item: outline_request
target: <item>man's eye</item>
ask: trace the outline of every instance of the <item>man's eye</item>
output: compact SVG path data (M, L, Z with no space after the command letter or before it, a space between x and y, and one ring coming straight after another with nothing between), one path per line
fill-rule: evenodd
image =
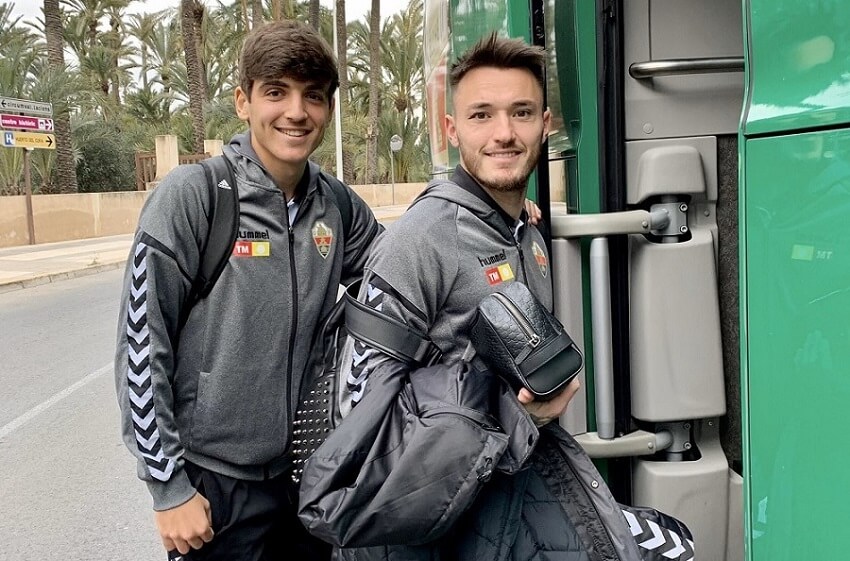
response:
M531 110L527 109L520 109L515 112L515 115L519 118L527 118L531 116L532 115Z
M474 112L470 117L471 119L476 120L483 120L487 118L488 117L487 113L483 112Z
M310 100L323 103L325 102L325 98L324 94L316 92L312 92L314 93L308 93L307 96Z
M280 90L275 89L271 90L267 90L266 95L267 97L271 97L274 98L279 97L283 95L283 92Z

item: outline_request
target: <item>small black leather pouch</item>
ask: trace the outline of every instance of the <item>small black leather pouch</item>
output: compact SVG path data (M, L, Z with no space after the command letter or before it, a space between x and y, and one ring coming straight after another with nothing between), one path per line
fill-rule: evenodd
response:
M577 375L583 364L583 356L558 319L541 304L525 285L519 282L513 282L500 290L485 297L479 304L471 328L471 341L476 353L490 370L503 377L516 390L524 386L538 399L546 400L554 396Z

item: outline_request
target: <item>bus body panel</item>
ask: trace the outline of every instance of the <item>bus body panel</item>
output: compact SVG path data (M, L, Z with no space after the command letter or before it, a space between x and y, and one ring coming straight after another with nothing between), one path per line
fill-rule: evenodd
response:
M746 142L745 174L747 195L742 217L745 224L742 251L747 266L742 289L747 293L746 312L747 335L745 350L747 398L747 479L750 561L775 561L834 558L837 552L850 550L850 533L845 531L850 485L850 449L847 445L846 412L850 397L850 285L850 129L751 139Z
M742 112L740 168L741 352L746 548L748 561L842 558L850 547L850 536L844 528L850 482L844 413L850 392L850 229L847 224L850 213L850 62L850 4L839 0L746 0L744 6L746 49L746 103Z

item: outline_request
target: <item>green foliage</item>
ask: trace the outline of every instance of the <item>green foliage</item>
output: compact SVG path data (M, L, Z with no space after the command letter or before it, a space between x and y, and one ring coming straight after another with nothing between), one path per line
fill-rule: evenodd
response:
M78 143L79 158L76 169L80 192L94 192L125 191L135 189L135 148L119 128L107 126L101 123L90 123L78 127L75 132L77 137L83 140Z
M61 73L48 69L43 21L30 26L11 16L11 7L0 1L0 95L52 102L55 113L68 112L80 191L87 192L134 189L134 151L153 151L156 135L177 134L183 154L191 152L192 128L188 109L189 93L178 11L127 14L129 5L139 6L139 0L61 0L66 67ZM428 144L424 110L424 84L422 64L423 0L410 0L406 9L386 19L380 30L382 57L381 117L379 123L379 180L389 182L394 159L396 181L422 181L428 178ZM207 2L200 35L206 86L204 105L206 138L227 140L247 127L236 117L232 95L238 83L238 54L250 22L241 0ZM349 23L348 49L350 86L342 128L343 150L354 164L355 184L366 177L366 141L368 97L368 13L363 20ZM0 148L0 194L20 193L22 184L23 150ZM46 149L31 152L33 192L49 191L55 181L55 153ZM333 172L336 162L333 122L323 143L311 158ZM283 16L307 22L309 1L281 0ZM333 18L331 10L322 7L320 33L332 43ZM403 149L391 159L388 140L394 133L403 137ZM266 18L271 18L271 2L266 0Z

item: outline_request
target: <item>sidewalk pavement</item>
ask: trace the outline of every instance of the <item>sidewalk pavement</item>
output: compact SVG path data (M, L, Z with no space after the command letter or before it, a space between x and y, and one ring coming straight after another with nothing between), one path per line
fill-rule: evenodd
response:
M121 235L41 244L0 248L0 294L9 291L101 272L112 269L123 267L127 259L134 234ZM375 207L373 211L380 222L386 226L396 220L404 211L407 205Z

